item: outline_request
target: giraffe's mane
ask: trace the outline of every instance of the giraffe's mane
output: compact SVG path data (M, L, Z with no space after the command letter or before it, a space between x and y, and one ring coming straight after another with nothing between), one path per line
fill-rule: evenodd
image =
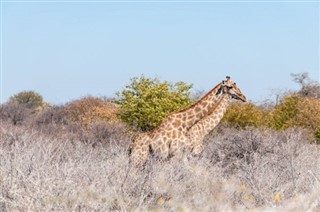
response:
M195 107L198 103L204 99L209 95L223 83L219 83L202 97L190 105L185 107L186 108L180 109L182 110L175 111L170 114L169 115L178 113L183 112L191 108Z

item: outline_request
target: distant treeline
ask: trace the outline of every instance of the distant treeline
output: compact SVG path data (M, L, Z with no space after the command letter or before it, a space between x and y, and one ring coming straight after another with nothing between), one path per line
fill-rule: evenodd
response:
M199 96L190 92L192 86L182 82L173 83L166 81L162 82L155 78L147 78L143 76L133 78L123 91L118 92L116 99L107 99L89 96L69 102L63 105L51 105L45 102L40 94L34 91L23 91L13 96L5 103L0 106L0 120L15 125L26 125L43 129L50 126L51 130L57 128L65 130L71 130L80 129L85 132L93 127L98 125L103 128L107 126L124 126L129 131L146 131L157 127L168 114L174 111L185 107L196 100L193 96ZM293 92L288 92L277 96L277 101L258 105L250 102L246 103L235 102L228 109L220 126L225 126L235 128L260 127L278 130L284 130L290 128L304 128L311 136L311 140L316 141L320 143L320 85L309 78L307 73L301 73L299 74L292 74L293 80L300 85L300 90Z

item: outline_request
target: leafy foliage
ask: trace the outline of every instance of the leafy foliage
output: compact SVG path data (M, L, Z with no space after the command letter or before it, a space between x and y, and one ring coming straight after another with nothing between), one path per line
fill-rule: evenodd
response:
M256 127L263 126L267 117L267 112L256 106L252 103L235 103L230 105L222 121L223 122L227 122L230 126L240 128L244 128L248 126L252 126Z
M272 110L271 115L271 119L269 123L269 126L277 130L282 130L286 129L295 125L294 122L296 115L298 111L298 105L302 100L301 96L295 95L290 95L285 97L284 97L283 101Z
M320 144L320 127L318 127L314 133L314 135L318 144Z
M36 108L41 107L44 105L43 98L41 95L36 92L32 91L23 91L11 97L9 101L11 102L15 102L19 104L22 104L26 106L31 109L38 109Z
M315 136L315 137L319 143L320 141L320 100L315 98L309 97L310 98L306 98L299 102L297 107L298 111L295 118L295 124L299 126L300 127L306 128L311 130Z
M296 124L300 126L309 127L315 130L320 126L320 100L313 98L306 98L301 101L297 104L298 111L296 115Z
M144 131L150 130L158 126L165 117L170 113L186 106L197 99L205 93L203 91L199 91L191 95L189 90L192 86L183 82L173 83L166 81L162 82L156 78L147 78L143 76L133 78L123 91L117 93L118 97L115 101L119 107L117 107L109 100L93 97L85 97L62 106L50 106L44 102L41 95L33 91L24 91L12 96L7 103L0 105L0 121L10 122L15 125L29 124L42 129L49 128L51 129L70 128L74 125L75 132L79 126L85 126L82 130L87 131L93 129L98 131L99 137L103 138L106 131L104 125L120 121L120 119L125 123L136 129ZM302 128L306 129L313 134L318 142L320 142L320 85L316 82L310 79L307 73L292 74L293 80L300 85L300 90L294 93L288 93L279 96L279 103L261 106L251 103L244 103L234 102L228 109L222 121L232 128L263 127L268 127L277 130L285 130L289 128Z
M270 109L270 108L257 107L257 106L251 103L235 103L230 106L227 111L222 121L223 122L228 124L228 126L239 128L245 128L249 126L258 127L268 127L277 130L285 130L289 128L295 128L297 127L306 129L313 134L318 142L320 142L320 100L316 98L312 97L302 97L297 93L289 94L282 99L279 104Z
M295 94L283 98L285 99L277 106L274 109L271 113L271 119L269 123L272 128L279 130L295 127L301 127L309 130L314 134L318 141L320 140L319 132L320 120L320 100L312 97L307 97L303 98Z
M100 98L94 97L85 97L78 100L76 100L66 105L66 108L69 120L73 122L77 122L84 126L88 126L88 125L93 123L102 121L109 122L113 122L117 121L116 112L117 114L117 108L111 103L104 100Z
M189 91L193 85L188 85L183 82L178 82L174 84L166 81L161 82L156 78L147 78L142 76L139 78L132 78L130 84L126 86L122 92L117 93L119 98L115 101L120 107L119 117L129 125L143 131L150 130L158 126L161 122L169 113L180 109L190 104L190 93Z

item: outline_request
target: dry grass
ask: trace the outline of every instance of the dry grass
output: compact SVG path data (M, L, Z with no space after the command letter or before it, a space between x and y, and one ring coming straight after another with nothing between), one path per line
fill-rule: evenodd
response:
M127 151L129 144L129 136L125 136L122 131L96 126L97 132L108 130L107 134L91 138L91 141L100 137L101 142L85 142L76 136L48 136L36 130L31 130L21 126L14 126L2 122L0 129L0 211L150 211L154 210L169 211L244 211L251 209L258 211L320 211L320 146L308 143L302 130L297 129L280 132L258 129L250 129L239 131L228 129L214 136L209 136L205 151L200 158L190 158L186 157L179 160L174 158L167 161L158 161L151 159L142 171L130 166Z

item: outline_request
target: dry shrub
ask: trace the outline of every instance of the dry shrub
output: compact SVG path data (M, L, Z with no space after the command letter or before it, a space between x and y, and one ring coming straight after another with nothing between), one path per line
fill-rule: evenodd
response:
M301 211L317 211L320 207L319 191L320 187L320 147L307 142L303 132L299 129L280 132L254 129L244 130L237 130L225 129L222 134L215 137L209 137L203 155L197 158L190 157L172 158L167 161L158 161L151 157L143 171L130 166L127 151L129 139L119 140L109 145L98 143L94 146L78 140L48 138L36 132L29 132L22 127L14 127L8 124L0 127L0 167L0 211L140 211L148 211L152 210L169 211L187 210L194 211L242 211L250 209L264 210ZM125 145L116 145L121 142Z
M101 143L106 142L110 144L117 145L119 141L128 140L128 134L126 134L128 130L124 124L120 123L115 124L113 123L107 123L102 122L98 123L95 123L90 126L90 131L93 137L93 139L91 139Z
M91 117L92 123L87 123L70 121L69 116L70 109L70 105L65 106L53 106L46 109L40 112L34 116L30 123L26 128L33 130L35 130L48 138L55 139L62 139L75 140L79 141L96 146L99 144L108 145L116 143L121 146L122 144L116 142L120 140L128 139L127 128L123 123L119 122L114 122L103 120L98 121L100 117L99 114L94 114L98 117ZM87 114L79 114L80 118L85 116Z
M78 100L73 101L70 103L66 105L66 108L70 121L79 123L83 125L83 126L87 126L95 122L105 121L106 122L117 122L118 120L116 115L118 110L117 109L113 104L104 100L100 98L94 97L85 97Z
M298 96L299 95L302 97L307 97L320 98L320 85L318 81L315 81L310 78L308 72L303 72L301 73L292 73L291 76L293 77L293 81L297 83L301 86L301 88L298 92Z
M319 176L320 178L320 166L313 166L320 161L319 153L320 149L317 145L308 144L308 138L306 132L300 129L291 129L281 132L277 132L268 130L248 129L250 130L232 132L233 130L227 129L221 142L214 139L209 139L209 144L204 156L217 166L221 168L220 170L222 175L228 178L236 179L244 187L234 194L235 201L241 202L248 208L256 207L275 206L279 203L275 199L279 194L283 202L291 200L297 196L303 195L320 187Z
M32 130L36 130L37 132L41 132L42 134L48 138L54 139L61 138L59 139L66 138L70 139L72 138L79 133L82 129L80 124L72 123L68 120L67 112L65 106L61 105L62 106L52 106L44 109L35 114L27 127ZM77 124L77 127L72 126ZM77 131L74 130L77 129Z
M127 134L128 129L127 128L124 124L120 123L95 122L95 123L89 125L85 128L80 127L76 125L69 128L69 129L73 129L73 139L78 139L78 140L91 145L94 147L99 146L110 147L110 145L116 145L121 146L126 145L126 142L121 142L124 140L128 140L129 138L129 134Z
M64 106L52 106L54 107L50 107L40 112L37 115L34 120L36 124L41 125L67 125L68 123L67 116L67 112Z
M5 104L2 104L0 107L0 120L2 121L6 121L10 122L14 125L20 125L28 121L29 118L32 113L32 110L24 104L20 104L16 102L9 102Z
M318 98L319 100L320 96L320 85L314 84L316 85L309 84L311 85L306 85L302 87L300 91L298 93L300 96L305 97L309 97Z

